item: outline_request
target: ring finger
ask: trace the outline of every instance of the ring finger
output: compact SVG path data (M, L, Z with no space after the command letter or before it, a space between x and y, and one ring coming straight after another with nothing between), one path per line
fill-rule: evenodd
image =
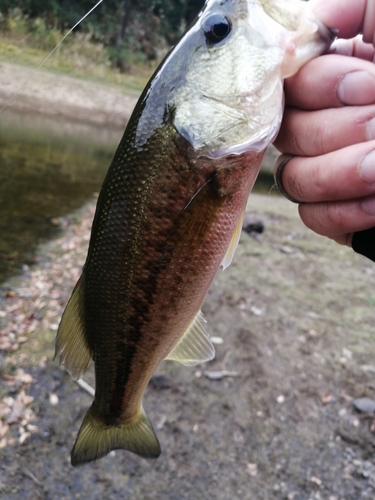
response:
M305 203L346 200L361 198L375 194L375 140L353 145L326 154L314 157L293 157L285 163L285 156L278 157L274 170L277 183L282 184L282 190L295 201Z

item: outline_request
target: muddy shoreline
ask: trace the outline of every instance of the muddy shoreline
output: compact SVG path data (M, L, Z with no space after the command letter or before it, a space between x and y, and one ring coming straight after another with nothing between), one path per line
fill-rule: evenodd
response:
M130 94L115 87L52 72L41 69L30 79L22 90L8 106L13 109L32 112L36 112L51 116L56 116L86 123L110 127L123 127L128 120L139 96L136 92ZM4 106L8 101L29 78L33 72L32 68L0 60L0 107Z

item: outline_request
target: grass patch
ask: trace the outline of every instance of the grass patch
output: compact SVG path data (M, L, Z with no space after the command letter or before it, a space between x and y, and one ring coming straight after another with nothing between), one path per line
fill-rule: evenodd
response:
M113 67L113 51L102 44L94 41L92 33L71 33L50 58L44 63L43 68L77 77L96 81L116 86L128 91L141 92L157 65L157 61L148 61L140 54L125 50L121 53L124 71ZM6 61L29 66L35 69L47 57L64 35L58 30L54 28L47 28L43 20L35 19L31 26L27 19L15 15L9 19L7 25L0 23L0 59Z

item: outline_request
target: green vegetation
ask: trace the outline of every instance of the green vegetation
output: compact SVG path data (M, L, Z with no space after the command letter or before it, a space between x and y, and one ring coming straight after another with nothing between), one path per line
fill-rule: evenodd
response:
M203 5L203 0L104 0L102 4L66 39L46 65L49 68L107 81L122 85L127 82L130 87L140 90L152 71L171 45L175 43ZM0 57L6 59L37 66L57 44L68 30L95 5L96 0L0 0Z

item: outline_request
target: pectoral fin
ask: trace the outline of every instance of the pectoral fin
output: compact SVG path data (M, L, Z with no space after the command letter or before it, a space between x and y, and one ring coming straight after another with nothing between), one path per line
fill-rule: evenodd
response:
M245 208L240 216L238 220L231 240L226 253L221 264L223 271L231 264L234 254L239 242L241 234L244 217L245 213Z
M64 366L74 379L80 378L87 371L92 355L86 341L84 333L83 310L83 288L84 272L75 287L63 314L58 330L55 345L55 358L59 356L59 364Z
M187 366L191 366L208 361L214 358L215 354L215 350L214 347L205 331L203 324L205 321L200 310L197 315L183 336L178 343L167 356L165 360L172 360L177 361Z

